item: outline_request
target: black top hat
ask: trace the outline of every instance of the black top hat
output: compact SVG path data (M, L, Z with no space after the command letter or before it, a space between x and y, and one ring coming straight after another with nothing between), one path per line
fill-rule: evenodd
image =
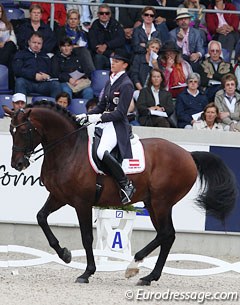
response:
M181 52L180 48L177 46L175 42L171 41L166 41L160 49L159 52L162 53L169 51L171 51L179 53Z
M130 56L128 52L123 49L116 49L114 53L115 54L111 56L111 58L121 60L129 64L130 64Z

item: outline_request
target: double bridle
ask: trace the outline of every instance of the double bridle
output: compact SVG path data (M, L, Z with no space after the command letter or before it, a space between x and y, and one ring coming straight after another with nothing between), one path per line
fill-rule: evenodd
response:
M28 128L26 133L24 133L24 136L26 144L24 147L20 147L16 145L13 144L12 149L12 151L17 152L23 152L25 158L29 159L32 154L37 152L34 152L33 141L33 132L37 130L32 124L30 120L28 118L26 121L17 125L13 125L11 122L10 126L13 128L13 132L15 132L17 128L26 124Z
M15 128L15 130L18 128L26 124L28 128L26 133L24 133L24 135L26 139L26 144L24 147L20 147L13 144L12 151L17 152L23 152L24 154L24 158L28 159L29 161L31 156L43 151L43 153L37 157L30 161L32 161L33 162L37 160L45 154L54 148L54 147L62 142L71 135L78 132L79 131L83 128L86 128L87 125L83 125L79 128L69 133L64 136L45 146L37 150L34 150L33 143L33 137L34 131L38 132L39 133L35 127L34 127L29 118L26 121L17 125L13 125L12 122L10 125L13 129L13 133Z

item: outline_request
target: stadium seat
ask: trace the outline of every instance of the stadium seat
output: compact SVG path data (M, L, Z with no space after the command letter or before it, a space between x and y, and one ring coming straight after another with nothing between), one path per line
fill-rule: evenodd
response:
M91 77L91 86L93 90L94 95L97 97L99 96L101 91L104 87L106 83L109 79L110 71L108 70L96 70L92 72Z
M55 98L51 97L38 95L39 96L33 96L31 101L32 103L32 104L36 102L44 100L44 101L48 101L55 102Z
M13 92L10 90L9 90L8 73L8 68L4 65L0 65L0 94L9 94Z
M7 106L11 109L12 109L12 95L10 95L0 94L0 118L3 118L4 116L4 112L2 106L6 105Z
M25 9L29 9L29 8L31 4L31 2L27 2L19 1L19 7Z
M86 99L78 99L76 98L71 100L71 104L68 106L68 110L72 113L77 115L78 114L85 113L87 112L86 108L86 104L88 100Z
M5 8L10 8L17 7L17 4L13 3L15 2L11 0L3 0L5 1L1 1L1 3L4 7Z
M17 19L23 19L25 18L25 14L23 10L16 8L6 8L5 11L6 15L8 19L8 20Z

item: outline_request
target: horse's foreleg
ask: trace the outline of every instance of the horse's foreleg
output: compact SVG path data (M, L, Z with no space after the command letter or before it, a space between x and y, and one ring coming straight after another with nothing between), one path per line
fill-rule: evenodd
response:
M50 246L55 250L59 257L60 258L66 263L70 263L71 261L71 252L66 248L61 248L59 244L59 242L51 230L48 224L47 219L49 215L53 212L57 210L61 207L65 205L65 204L57 202L55 198L50 195L49 196L47 200L42 209L38 212L37 216L37 220L39 225L42 229L48 241Z
M157 281L160 277L164 266L173 243L175 239L175 231L172 222L171 212L168 218L167 222L165 218L165 221L161 222L161 225L157 233L157 235L154 241L160 246L161 246L160 252L156 263L154 268L150 274L140 279L140 280L137 285L150 285L152 281ZM143 254L145 254L151 249L152 243L148 244L143 250L139 251L135 256L137 259L141 258Z
M95 273L96 269L96 267L93 252L93 248L92 246L93 242L93 238L92 217L92 208L90 205L89 207L85 206L83 210L77 210L76 208L79 221L80 227L83 246L86 252L87 264L87 266L85 272L80 276L76 279L76 282L81 283L89 283L89 277Z

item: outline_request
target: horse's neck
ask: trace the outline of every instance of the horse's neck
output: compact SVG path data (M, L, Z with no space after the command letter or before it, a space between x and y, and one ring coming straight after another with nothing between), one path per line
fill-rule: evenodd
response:
M34 113L33 118L38 129L40 134L42 135L42 139L41 143L43 147L46 151L51 151L51 154L56 154L57 157L60 154L69 154L73 148L76 144L77 135L78 131L77 132L76 127L70 119L62 114L57 112L58 111L53 111L49 109L40 109ZM62 147L68 147L68 152L64 152L67 150Z

